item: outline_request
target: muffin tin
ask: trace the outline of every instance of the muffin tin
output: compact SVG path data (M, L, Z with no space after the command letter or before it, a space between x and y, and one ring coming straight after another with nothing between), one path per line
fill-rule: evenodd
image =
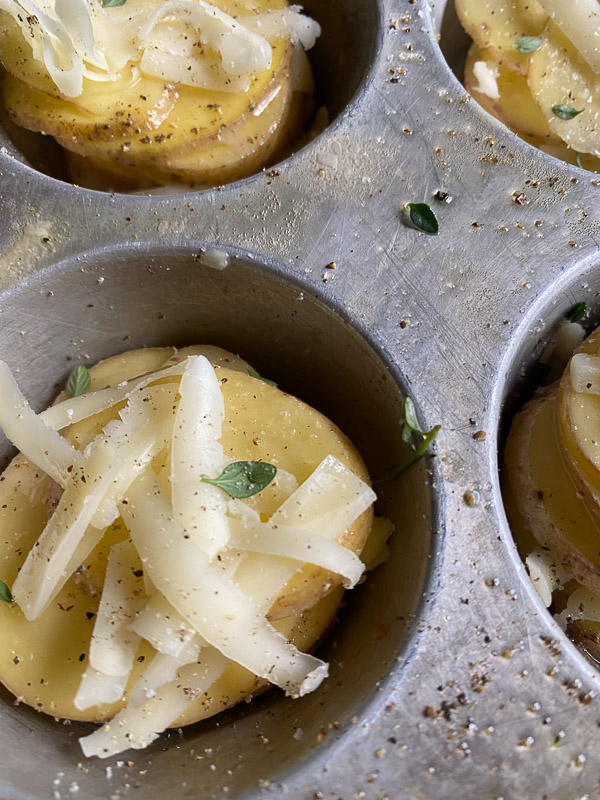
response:
M321 100L329 106L332 122L320 136L291 158L247 180L205 192L153 197L101 194L61 182L61 160L48 144L3 126L1 157L0 349L38 409L47 404L72 367L138 346L210 342L239 352L260 370L331 417L353 439L375 477L404 459L399 427L406 392L413 398L426 428L443 423L433 451L401 480L381 488L378 511L396 522L390 558L349 596L339 622L321 649L332 675L318 691L298 702L273 692L206 722L164 735L151 748L106 761L83 760L76 740L88 727L49 719L0 692L1 796L21 800L52 798L291 798L472 800L570 799L599 796L600 782L598 674L561 632L538 600L515 550L503 511L498 474L503 426L525 376L561 315L579 299L594 305L600 284L597 262L599 181L594 175L554 160L516 138L467 96L440 49L435 30L442 20L451 65L465 52L452 31L452 10L420 0L311 0L305 8L323 24L324 34L313 56ZM407 202L427 202L439 216L440 235L430 237L406 226L402 209ZM12 453L2 439L3 463Z

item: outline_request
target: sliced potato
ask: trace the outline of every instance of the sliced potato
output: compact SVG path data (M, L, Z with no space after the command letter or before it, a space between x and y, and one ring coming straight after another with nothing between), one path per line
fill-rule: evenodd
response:
M557 387L540 389L534 397L514 419L506 445L504 473L508 490L505 494L508 505L509 518L517 540L533 535L541 545L548 547L558 562L570 576L600 594L600 553L597 523L587 512L573 483L563 459L557 439L558 430L557 409ZM518 515L510 513L512 507L517 509Z
M171 147L151 148L147 160L139 150L134 153L118 151L113 159L112 151L86 155L91 150L84 142L77 152L67 148L66 155L71 179L73 183L95 189L132 190L152 185L164 185L184 183L199 189L242 178L257 171L266 163L286 156L299 131L306 127L312 113L312 94L291 91L291 84L287 74L275 85L281 90L272 92L272 98L262 109L260 115L249 111L209 136L190 136L190 146L180 152Z
M600 76L595 73L571 42L552 22L548 21L542 33L542 46L531 55L527 78L532 94L552 132L559 137L574 151L600 156ZM581 113L571 119L562 119L551 110L558 105L569 105Z
M547 14L536 0L504 0L501 4L496 0L455 0L456 11L464 28L474 41L480 48L489 50L497 62L502 64L511 71L526 75L529 56L521 53L514 47L516 40L524 36L539 35L547 19Z
M552 140L561 141L550 130L547 122L534 100L525 76L510 70L502 63L498 63L493 52L488 49L481 49L474 43L469 50L465 66L464 82L467 89L484 109L504 123L516 133L525 137L537 137L540 141ZM478 90L478 82L472 69L477 61L483 61L499 73L496 79L499 95L498 99L492 98Z
M122 701L80 711L72 703L88 660L89 644L103 581L109 547L128 536L124 523L119 519L110 528L77 574L71 577L50 607L33 622L27 622L18 606L0 603L0 679L19 699L53 716L93 721L109 720L123 705ZM298 400L246 373L246 363L217 348L207 348L207 356L214 362L220 359L240 370L217 367L227 410L222 439L225 453L239 460L266 460L304 481L326 455L333 454L363 479L369 480L364 464L345 436L325 417ZM19 454L11 463L0 481L0 576L11 586L29 550L33 547L51 512L54 486L48 477ZM276 626L304 650L313 647L330 625L341 597L340 577L307 565L300 569L271 609ZM264 688L266 684L237 665L231 665L208 692L196 701L174 725L192 722L215 713ZM160 368L178 358L173 348L156 348L131 352L102 362L91 369L93 390ZM346 546L360 553L370 529L372 514L369 509L338 539ZM261 493L243 501L267 518L282 501L281 488L274 483ZM96 432L115 414L115 409L72 425L64 432L73 443ZM128 686L132 687L153 656L153 648L142 642ZM165 454L156 458L153 467L160 471L165 461Z

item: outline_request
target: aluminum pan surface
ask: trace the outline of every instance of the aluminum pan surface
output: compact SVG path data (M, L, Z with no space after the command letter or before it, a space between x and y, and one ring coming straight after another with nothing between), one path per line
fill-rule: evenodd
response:
M443 422L436 449L446 530L433 594L425 598L418 647L410 661L384 679L359 723L330 734L327 743L288 774L256 776L261 785L245 797L334 798L544 798L597 797L600 772L598 676L556 628L536 598L510 540L499 494L496 451L498 419L505 390L561 311L597 291L598 185L593 175L555 161L519 141L469 99L440 54L426 0L378 0L383 21L381 46L369 77L348 112L300 154L277 167L277 175L262 174L241 183L205 193L156 198L113 196L76 189L35 173L5 152L0 153L3 218L0 265L5 288L57 262L85 251L128 245L150 250L157 241L177 246L197 241L273 260L308 282L372 336L399 371L428 424ZM429 201L439 188L452 194L452 203L435 205L441 234L429 238L402 225L403 203ZM464 502L464 492L476 488L482 500L473 508ZM338 266L333 279L323 284L324 266L334 260ZM525 206L514 202L515 191L528 197ZM568 734L559 747L553 745L560 729ZM486 431L485 441L472 438L476 430Z

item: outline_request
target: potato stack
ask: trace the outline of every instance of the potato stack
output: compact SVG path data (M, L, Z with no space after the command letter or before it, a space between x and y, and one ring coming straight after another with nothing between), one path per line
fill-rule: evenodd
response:
M600 331L598 328L577 348L560 380L537 391L533 398L514 419L505 449L504 498L510 524L535 586L544 603L554 611L560 624L596 661L600 660Z
M463 26L473 40L465 66L465 86L483 107L528 142L556 157L596 172L600 166L600 136L598 126L600 115L600 47L597 33L600 26L600 7L597 0L582 0L575 5L569 0L510 0L500 3L495 0L456 0L456 9Z

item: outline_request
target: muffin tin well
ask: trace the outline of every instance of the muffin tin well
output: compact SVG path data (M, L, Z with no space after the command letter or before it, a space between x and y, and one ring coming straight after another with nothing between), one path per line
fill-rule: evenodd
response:
M362 3L358 0L338 0L325 4L310 0L302 5L307 14L319 22L323 31L315 46L308 53L314 75L318 77L315 82L315 109L327 109L326 119L330 125L347 107L360 89L375 59L381 38L382 25L379 8L376 3ZM14 124L4 111L0 108L0 144L18 160L46 175L69 182L68 172L62 149L51 137L25 130ZM303 134L299 137L298 148L303 147L307 137ZM322 124L320 120L315 130L321 130Z
M71 785L90 800L112 796L182 797L313 800L317 798L519 800L525 797L569 800L597 793L600 773L598 675L565 638L535 598L505 522L498 477L499 420L554 322L571 302L596 296L599 186L594 176L537 152L492 119L466 94L440 50L432 17L444 8L426 0L356 2L306 5L325 27L324 37L313 57L333 124L302 150L273 169L221 189L164 197L111 195L78 189L26 165L8 150L0 151L1 202L5 223L0 232L0 355L17 368L25 392L41 408L74 365L143 344L188 344L201 338L239 351L265 373L330 416L353 438L375 477L398 462L403 396L413 396L424 426L443 425L430 455L400 481L382 488L379 509L397 522L391 557L355 592L322 650L331 663L331 679L316 694L292 703L275 693L211 721L166 735L149 749L106 762L82 762L75 739L82 726L57 724L2 695L0 795L26 800L69 795ZM404 208L408 202L427 202L439 217L440 235L428 236L407 226ZM215 249L226 268L213 269Z

